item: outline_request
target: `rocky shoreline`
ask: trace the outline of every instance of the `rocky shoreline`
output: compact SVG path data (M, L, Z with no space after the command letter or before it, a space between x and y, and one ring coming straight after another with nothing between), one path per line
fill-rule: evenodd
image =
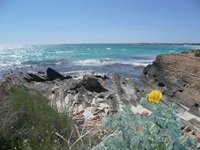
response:
M185 51L179 54L172 54L158 55L153 63L144 68L145 79L144 80L147 84L153 87L159 88L165 96L166 97L164 102L169 105L173 102L176 102L179 107L182 114L187 113L194 115L196 119L197 118L194 122L199 122L198 124L200 124L200 89L200 57L194 56L199 54L200 50L193 50L189 52Z
M139 101L149 93L153 89L160 89L164 95L161 102L169 106L172 102L176 102L178 106L178 114L184 121L185 126L182 128L185 130L189 128L193 135L197 136L198 140L200 140L200 133L199 135L200 127L200 113L199 109L200 101L200 77L199 79L200 71L200 57L195 57L195 53L200 53L200 50L197 50L189 52L183 52L179 54L158 55L154 63L145 67L144 71L145 77L141 80L150 86L141 86L135 80L116 74L112 75L112 76L93 74L86 75L81 78L76 78L69 76L65 76L51 68L49 68L45 71L41 71L34 73L12 72L3 77L0 81L0 98L3 99L5 98L9 89L15 86L24 86L31 90L37 91L38 92L49 99L51 106L61 112L66 111L78 121L76 122L80 124L86 123L88 128L92 129L97 132L101 133L101 119L111 112L115 112L122 108L126 105L130 105L134 112L146 115L150 113L150 111L139 104Z

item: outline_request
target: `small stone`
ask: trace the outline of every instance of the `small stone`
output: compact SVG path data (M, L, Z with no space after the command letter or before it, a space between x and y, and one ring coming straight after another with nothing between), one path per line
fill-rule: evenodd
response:
M150 112L144 111L140 114L143 116L148 116L150 114L148 113Z

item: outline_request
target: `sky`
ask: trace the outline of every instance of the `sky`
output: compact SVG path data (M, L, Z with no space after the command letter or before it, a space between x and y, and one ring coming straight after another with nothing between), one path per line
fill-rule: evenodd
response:
M187 43L200 43L200 0L120 0L0 0L0 44L52 44L75 43Z

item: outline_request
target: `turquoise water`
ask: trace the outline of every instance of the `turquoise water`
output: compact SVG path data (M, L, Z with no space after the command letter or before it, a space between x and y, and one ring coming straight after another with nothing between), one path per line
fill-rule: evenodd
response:
M200 46L186 45L145 45L117 44L64 44L62 45L44 45L16 46L0 45L0 76L1 76L11 71L25 71L23 72L31 71L36 72L34 71L44 70L48 67L51 67L65 74L75 75L80 74L84 74L90 72L102 73L109 74L118 73L124 75L128 77L139 77L142 75L142 71L145 66L153 62L157 54L177 53L185 50L189 50L197 48L200 48Z

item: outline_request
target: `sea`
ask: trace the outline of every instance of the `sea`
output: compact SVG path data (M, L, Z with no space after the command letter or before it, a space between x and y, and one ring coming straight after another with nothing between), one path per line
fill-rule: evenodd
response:
M34 72L46 70L49 66L65 75L77 76L81 76L92 73L95 74L108 74L106 75L119 74L123 75L126 77L131 78L135 78L140 79L143 75L143 68L154 61L157 55L162 54L178 53L182 51L188 51L192 49L199 49L200 46L196 45L186 45L158 44L58 44L54 45L0 45L0 77L12 71L29 72Z

